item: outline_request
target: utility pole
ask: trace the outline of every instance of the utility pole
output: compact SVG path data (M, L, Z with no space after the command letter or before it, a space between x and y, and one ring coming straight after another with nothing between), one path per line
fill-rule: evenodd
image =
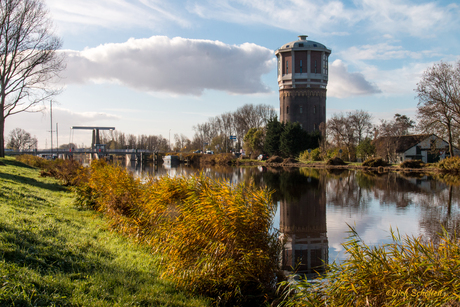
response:
M57 153L59 156L59 148L58 133L58 123L56 123L56 138L57 140L56 139L57 146L56 144L57 148Z
M51 138L51 158L53 158L53 132L52 128L53 130L52 117L52 100L50 100L50 124L51 132L50 130Z

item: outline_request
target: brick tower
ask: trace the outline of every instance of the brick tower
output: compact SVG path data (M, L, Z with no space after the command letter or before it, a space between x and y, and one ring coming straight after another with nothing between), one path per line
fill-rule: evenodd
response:
M278 70L278 77L280 104L280 121L285 122L289 121L294 122L298 122L306 132L312 132L319 129L319 125L326 122L326 88L328 80L328 58L332 51L321 44L313 41L307 40L307 35L300 35L298 40L285 44L274 52L277 56Z

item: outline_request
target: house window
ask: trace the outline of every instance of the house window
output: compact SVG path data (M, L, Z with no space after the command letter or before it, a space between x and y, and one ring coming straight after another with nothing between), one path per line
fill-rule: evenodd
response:
M420 155L421 153L421 146L416 146L416 155Z

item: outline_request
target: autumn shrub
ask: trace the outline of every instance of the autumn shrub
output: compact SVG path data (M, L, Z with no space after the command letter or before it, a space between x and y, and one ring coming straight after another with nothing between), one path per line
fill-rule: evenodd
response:
M321 161L321 152L320 148L316 148L312 150L311 151L309 154L308 150L306 150L299 155L299 159L307 161Z
M81 173L83 183L75 189L81 205L89 206L108 215L111 220L112 227L152 247L152 250L162 256L163 277L173 281L179 286L194 292L207 295L215 299L217 303L236 305L248 303L251 298L258 302L264 299L264 295L274 290L278 268L280 245L277 232L273 228L272 222L276 208L272 201L270 191L257 188L253 185L232 185L224 181L214 181L202 175L187 178L183 177L151 179L143 184L126 171L96 160L87 171Z
M49 160L33 155L20 155L16 157L16 160L32 167L43 169L49 164L53 161Z
M78 174L82 166L80 163L74 160L67 160L57 159L52 161L41 170L40 175L43 177L53 177L61 181L64 186L70 186L78 184Z
M277 306L449 306L460 306L460 281L458 277L460 273L460 241L455 237L449 236L446 232L441 235L439 243L427 242L420 237L411 237L407 236L403 238L391 231L392 242L384 245L371 247L363 242L354 229L351 229L349 239L343 244L348 258L340 264L334 262L330 265L328 273L315 283L310 283L306 280L301 280L295 283L282 282L280 289L284 295L282 303Z
M388 166L388 163L381 158L379 157L375 157L377 158L370 158L363 162L362 165L362 166L371 167L383 167Z
M78 184L77 181L78 180L77 175L82 165L76 161L72 160L65 160L61 159L49 160L36 156L30 155L22 155L17 157L16 156L16 160L30 166L42 169L39 174L43 177L53 177L61 181L62 184L66 186Z
M460 172L460 157L456 156L452 157L446 158L438 162L436 165L441 171L456 173Z
M402 168L423 168L425 165L425 163L420 160L407 160L400 163L399 167L400 166Z

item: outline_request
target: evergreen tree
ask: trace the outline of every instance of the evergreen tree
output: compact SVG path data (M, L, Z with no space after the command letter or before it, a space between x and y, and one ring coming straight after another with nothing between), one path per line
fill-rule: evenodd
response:
M268 120L266 127L266 133L264 145L264 152L270 155L280 155L280 143L281 135L284 129L284 124L279 122L276 115Z
M318 148L322 137L321 132L318 130L317 130L310 133L307 133L307 139L305 145L305 149L313 149Z
M280 144L280 150L283 156L290 157L294 157L298 155L301 151L306 150L309 142L309 135L306 131L302 129L299 123L287 122L284 127L284 131L281 133Z

